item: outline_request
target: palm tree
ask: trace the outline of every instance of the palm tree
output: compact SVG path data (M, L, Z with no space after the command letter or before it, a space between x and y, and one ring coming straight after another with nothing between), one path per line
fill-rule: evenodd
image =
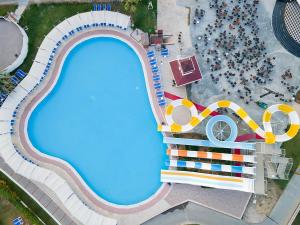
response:
M1 75L0 78L0 93L8 94L13 90L14 86L11 82L10 79L10 75L6 74L8 75Z
M124 6L125 10L131 14L131 15L134 14L137 8L137 6L140 1L141 0L125 0L124 2Z

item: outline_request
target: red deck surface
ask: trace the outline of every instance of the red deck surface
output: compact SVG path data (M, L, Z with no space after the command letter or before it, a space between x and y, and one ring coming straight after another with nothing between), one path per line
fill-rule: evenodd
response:
M195 56L194 56L187 58L178 60L174 60L170 62L169 62L175 81L177 86L180 86L188 84L201 79L202 77L199 66L196 60Z

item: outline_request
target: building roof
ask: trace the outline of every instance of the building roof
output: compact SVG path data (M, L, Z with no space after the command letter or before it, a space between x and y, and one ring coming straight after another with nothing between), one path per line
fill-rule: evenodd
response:
M192 57L188 57L171 61L169 62L175 81L177 86L180 86L188 84L196 81L201 79L202 77L200 69L195 56L190 56Z

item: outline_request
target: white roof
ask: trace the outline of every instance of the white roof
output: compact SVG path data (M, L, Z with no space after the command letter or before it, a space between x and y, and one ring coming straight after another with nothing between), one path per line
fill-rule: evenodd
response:
M44 183L47 178L50 174L50 171L44 168L40 167L36 167L32 172L31 175L31 179L38 182L43 183Z
M50 52L42 50L39 50L35 58L35 62L36 61L40 63L47 64L49 62ZM44 66L46 66L45 64Z
M78 15L75 15L69 18L68 19L70 23L70 25L71 23L74 29L75 29L80 26L82 26L82 22L79 17Z
M17 169L23 161L24 159L17 153L15 154L7 160L6 161L6 162L16 173Z
M45 69L45 65L44 65L40 63L34 62L27 76L29 75L35 77L36 79L40 79L42 76Z
M55 46L56 48L56 42L47 38L45 38L39 48L40 51L40 49L45 50L47 50L49 53L49 55L52 51Z
M60 31L64 32L64 34L68 35L68 31L69 32L73 29L70 25L68 21L64 20L64 21L57 25L57 27Z
M5 147L1 149L0 153L2 157L4 160L4 161L8 162L6 161L8 160L15 154L17 154L15 150L15 149L8 145L6 146Z
M74 194L74 193L70 187L67 183L65 183L59 187L56 191L57 195L63 203L64 202L73 194Z
M2 134L10 132L11 127L10 122L4 122L0 121L0 135L2 135Z
M17 169L17 173L21 174L22 175L27 178L30 178L31 174L35 168L36 166L37 168L37 166L24 160L23 161L23 162L21 166Z
M38 81L37 78L36 78L32 76L27 76L20 82L20 86L28 91L28 92L32 90Z
M46 37L51 39L57 42L62 39L62 35L63 36L61 32L57 29L55 28L54 27Z

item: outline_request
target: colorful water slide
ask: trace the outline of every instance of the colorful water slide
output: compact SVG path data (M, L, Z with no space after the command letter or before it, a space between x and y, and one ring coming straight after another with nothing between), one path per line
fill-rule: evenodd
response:
M164 92L164 94L167 99L174 100L182 99L182 98L176 95L172 94L168 92ZM207 108L206 107L200 104L194 103L193 101L193 103L197 109L198 110L202 112L203 111ZM213 112L212 111L211 116L221 115L217 112Z
M167 149L167 155L172 156L182 157L197 158L208 159L217 160L232 161L237 162L241 162L256 163L255 156L251 155L232 154L222 153L213 152L201 151L178 150L176 150L178 149Z
M247 192L254 193L254 179L225 176L193 172L184 171L161 170L161 182L175 183L179 183L195 185L224 189L235 190Z
M255 133L264 138L266 143L271 144L278 142L284 142L289 140L297 134L300 127L300 123L298 115L296 111L290 106L283 104L278 104L270 106L263 114L263 125L264 129L260 128L258 124L252 119L250 117L245 110L236 104L232 102L225 100L219 101L214 103L210 105L203 111L199 115L196 106L192 102L187 99L178 99L173 101L166 107L165 116L167 125L158 124L158 130L164 132L172 132L176 133L181 132L187 132L191 130L219 108L229 108L233 110ZM289 130L283 134L275 135L272 130L271 121L272 115L276 112L281 112L287 115L290 119L290 123ZM180 106L184 106L189 110L191 114L191 118L189 122L183 125L175 122L172 115L175 108Z
M215 164L199 162L192 161L176 160L168 160L170 161L166 161L166 166L171 167L184 168L188 168L204 170L205 170L217 172L239 173L254 175L255 173L255 167L237 166L228 165L222 164Z
M255 144L255 143L234 142L230 141L223 141L223 142L222 146L216 145L211 142L212 141L206 140L190 139L182 138L164 137L163 139L164 143L168 144L185 145L195 146L210 147L226 148L231 149L240 149L256 151Z

